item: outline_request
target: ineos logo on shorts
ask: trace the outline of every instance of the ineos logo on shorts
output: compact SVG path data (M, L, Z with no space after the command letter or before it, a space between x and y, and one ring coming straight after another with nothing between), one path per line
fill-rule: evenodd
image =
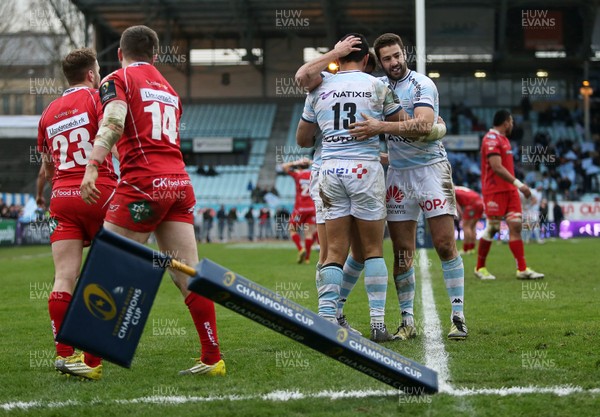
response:
M92 315L98 319L107 321L113 319L116 315L116 304L110 293L98 285L96 284L90 284L85 287L83 294L85 305Z
M427 200L423 202L419 202L419 205L423 211L430 211L444 208L447 202L446 198L445 200L438 199L434 199L432 200Z
M386 194L386 202L388 202L392 199L397 203L401 203L404 197L404 193L396 186L390 186L387 191Z

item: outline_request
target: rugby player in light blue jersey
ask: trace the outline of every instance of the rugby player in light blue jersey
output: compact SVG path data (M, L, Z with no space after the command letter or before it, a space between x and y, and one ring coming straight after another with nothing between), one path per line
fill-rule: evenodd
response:
M360 38L353 36L348 36L337 43L332 50L302 65L296 73L296 82L302 87L310 91L318 87L325 78L332 76L331 72L323 72L330 62L335 61L351 52L360 50ZM354 221L352 227L351 252L348 256L343 268L343 279L337 313L338 323L350 331L358 332L348 324L343 309L348 297L358 280L364 267L364 258L360 244L356 238L356 229ZM311 181L311 194L317 208L317 226L321 248L320 259L317 265L317 273L326 258L327 246L324 222L320 208L321 203L318 191L318 183L320 164L320 158L314 158ZM445 125L441 123L433 129L429 139L443 137L445 130ZM370 73L375 69L376 63L375 55L370 51L369 60L365 72ZM320 154L320 131L314 145ZM381 154L381 164L388 165L387 154ZM405 120L409 117L405 112L400 111L401 119ZM428 138L420 138L421 135L410 132L415 138L423 140ZM367 294L374 288L370 285L366 285ZM370 296L370 300L375 298Z
M415 140L408 138L408 133L429 136L439 113L438 91L433 81L426 76L411 70L407 67L405 50L401 38L395 34L385 33L375 40L374 49L380 64L387 76L380 78L395 91L403 108L411 118L399 123L390 123L367 117L365 121L356 123L351 133L361 138L383 133L388 134L388 149L390 165L386 181L388 226L393 243L394 255L394 276L402 318L396 335L402 340L416 336L413 313L415 278L413 264L417 221L422 212L428 221L435 248L442 263L443 275L452 310L449 339L462 340L468 336L463 312L464 298L464 266L456 248L453 219L457 212L451 168L441 140Z
M378 342L393 340L393 336L386 329L384 319L388 275L383 255L383 238L385 215L385 182L383 169L379 161L379 136L375 136L359 141L348 133L348 127L364 114L374 118L399 121L400 107L391 90L382 82L363 72L368 61L368 44L363 35L351 34L344 37L355 36L361 38L360 49L340 58L340 70L336 75L323 79L321 84L307 95L304 111L297 130L297 141L300 146L311 146L317 127L322 131L321 166L319 177L319 192L323 201L327 246L327 257L320 271L317 284L319 296L319 315L335 323L337 308L343 277L343 266L350 246L352 222L355 222L365 261L365 283L372 286L369 296L371 317L371 339Z

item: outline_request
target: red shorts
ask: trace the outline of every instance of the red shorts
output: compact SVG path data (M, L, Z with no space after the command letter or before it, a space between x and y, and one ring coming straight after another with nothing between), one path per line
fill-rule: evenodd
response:
M508 213L522 213L522 210L520 196L518 190L515 188L514 190L498 192L491 194L484 194L483 196L485 208L485 213L487 217L504 217Z
M462 207L462 216L463 220L469 220L473 219L478 220L482 218L483 216L484 207L483 204L477 204L473 205L469 205Z
M294 210L291 215L289 222L290 226L298 226L304 224L316 224L316 211L309 211L301 212Z
M97 187L101 194L96 204L89 205L84 202L81 196L79 185L75 186L59 186L52 190L52 194L50 202L50 242L53 243L57 241L74 239L77 240L83 240L84 246L88 246L95 235L103 224L105 214L108 208L110 199L115 189L114 185L99 185Z
M140 177L120 182L106 214L105 220L111 223L135 232L146 233L154 231L159 224L166 221L175 221L193 224L194 220L195 195L188 174L180 175L165 175L157 177Z

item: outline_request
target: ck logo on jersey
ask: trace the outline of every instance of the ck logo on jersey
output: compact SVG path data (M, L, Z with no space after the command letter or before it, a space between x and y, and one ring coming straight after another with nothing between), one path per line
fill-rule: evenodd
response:
M132 220L136 223L141 222L153 216L153 212L149 202L145 201L134 202L129 204L128 206Z
M360 179L362 179L363 175L368 173L368 170L361 165L363 164L358 164L356 167L352 168L352 173L357 174L357 178Z
M438 209L443 209L448 201L445 199L443 200L435 198L437 199L422 201L424 202L419 202L419 205L423 211L430 211Z
M387 191L386 194L386 202L388 202L393 199L396 203L401 203L404 197L404 193L396 186L390 186Z

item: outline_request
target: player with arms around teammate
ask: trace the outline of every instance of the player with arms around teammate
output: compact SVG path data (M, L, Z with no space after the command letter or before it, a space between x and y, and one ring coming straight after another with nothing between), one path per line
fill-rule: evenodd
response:
M88 203L94 203L98 197L96 182L98 175L97 165L103 160L112 146L116 144L119 155L121 179L106 216L104 228L144 244L153 231L160 250L172 253L187 264L194 265L199 261L193 227L194 191L186 171L180 149L179 125L182 108L178 95L153 64L159 47L157 33L145 26L132 26L122 33L118 55L122 68L112 73L103 80L100 87L100 96L104 111L104 120L100 127L81 187L82 197ZM191 368L180 373L187 374L225 375L225 365L221 357L218 342L214 302L187 290L188 276L178 271L169 270L174 282L183 295L199 335L202 348L201 356Z
M392 88L398 97L403 108L410 118L398 123L391 123L369 118L363 122L358 122L350 132L362 138L383 133L388 134L388 144L389 166L386 183L387 192L390 197L387 203L387 219L394 252L394 277L401 314L401 323L396 334L402 340L417 336L414 324L414 300L415 276L412 264L414 259L417 221L422 211L429 224L435 249L441 261L444 280L452 311L449 339L460 340L467 338L467 328L464 315L464 269L463 262L457 251L454 233L454 217L457 213L451 167L437 131L440 127L445 134L445 127L436 123L439 113L439 100L436 86L431 79L408 68L404 46L400 37L387 32L376 39L374 49L380 64L386 75L382 80ZM418 140L412 139L416 135Z
M48 307L55 341L57 357L54 365L60 372L69 373L65 366L66 361L74 361L82 371L78 374L84 378L96 380L101 378L102 372L101 358L87 353L75 354L73 347L56 341L56 336L63 322L81 266L83 246L88 246L102 224L110 198L114 192L117 178L114 172L111 157L108 153L104 158L98 161L98 198L92 206L86 205L81 198L79 187L92 151L93 141L102 117L102 109L97 90L100 80L99 67L94 50L85 48L71 51L62 61L62 70L70 86L61 97L53 101L42 114L38 130L38 150L42 153L45 178L52 183L52 196L50 202L50 238L55 269L55 278L52 291L49 296ZM38 182L39 196L44 188L44 179Z
M504 217L509 229L509 247L515 259L517 265L516 278L521 279L540 279L545 276L527 267L524 252L524 247L521 235L522 227L522 209L519 191L527 198L531 198L531 192L528 186L514 177L514 163L511 143L507 137L511 134L513 126L513 118L507 110L499 110L494 116L493 125L494 127L487 132L482 141L481 148L481 170L482 190L487 220L486 228L482 237L479 242L477 264L475 270L475 274L478 278L486 280L496 279L485 267L486 259L490 249L494 235L500 230L500 222Z
M482 197L475 191L463 186L455 186L455 193L457 204L457 209L462 219L462 224L464 233L464 237L462 254L470 254L475 251L476 241L476 227L477 223L482 217L484 209Z
M357 120L361 113L377 118L398 119L398 113L401 109L390 89L382 82L363 72L368 60L368 44L363 35L349 34L361 38L360 49L340 58L340 71L334 76L327 78L307 96L305 108L297 129L297 141L300 146L311 146L318 126L323 135L321 152L322 163L319 178L319 189L323 201L327 247L327 257L320 271L317 285L319 297L319 315L335 323L338 302L343 274L343 266L350 246L352 221L355 221L365 260L365 285L374 287L376 291L368 292L371 317L371 339L379 342L393 339L385 327L384 320L387 285L387 269L383 257L383 238L385 215L385 192L383 168L379 161L379 139L376 135L361 142L348 133L349 125Z
M285 163L281 165L282 171L294 178L296 189L295 205L289 221L290 235L298 250L298 263L309 263L314 234L316 230L315 209L315 204L310 194L311 171L309 168L312 162L306 159ZM301 227L304 232L305 248L302 248L298 231Z

